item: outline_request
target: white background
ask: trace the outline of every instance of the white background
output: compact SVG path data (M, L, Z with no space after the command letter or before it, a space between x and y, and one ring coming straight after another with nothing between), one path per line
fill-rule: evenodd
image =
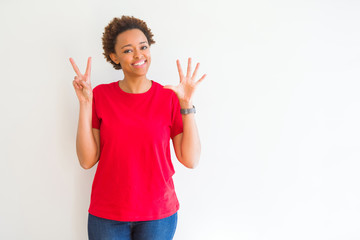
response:
M122 79L122 72L114 70L103 58L101 37L105 26L115 17L130 15L143 19L153 31L156 44L151 46L152 62L148 76L162 84L177 84L179 80L175 60L180 59L184 69L188 56L201 63L199 76L206 72L209 76L199 85L193 101L197 109L196 118L202 144L201 164L194 170L187 169L173 159L176 170L174 181L181 206L175 240L223 239L259 240L360 239L360 139L360 32L360 2L355 0L311 0L195 1L191 0L177 1L162 0L116 1L19 1L1 0L0 5L0 80L1 127L0 210L0 239L87 239L87 218L92 182L97 167L85 171L78 163L75 145L79 106L72 82L75 74L68 59L73 56L81 71L85 71L87 57L92 56L92 86Z

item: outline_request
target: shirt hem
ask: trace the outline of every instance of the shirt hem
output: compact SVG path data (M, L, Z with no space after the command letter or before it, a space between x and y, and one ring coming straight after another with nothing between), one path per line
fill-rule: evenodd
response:
M176 213L179 209L179 206L176 207L176 208L168 213L155 216L143 216L134 218L122 217L109 217L100 213L96 212L89 208L88 213L97 217L98 217L110 220L119 221L133 222L138 221L147 221L158 220L171 216Z

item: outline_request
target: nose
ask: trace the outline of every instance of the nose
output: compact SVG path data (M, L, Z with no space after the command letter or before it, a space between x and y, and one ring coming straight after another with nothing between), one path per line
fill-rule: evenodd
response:
M135 50L134 53L134 58L139 59L142 57L142 54L140 50Z

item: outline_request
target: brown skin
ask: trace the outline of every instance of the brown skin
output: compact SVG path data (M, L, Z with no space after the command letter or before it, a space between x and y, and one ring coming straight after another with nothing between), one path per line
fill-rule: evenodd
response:
M146 23L143 21L134 17L127 16L123 16L120 18L115 18L106 26L103 34L102 41L105 59L110 63L111 63L116 70L122 69L122 66L116 63L111 59L110 54L115 52L115 44L119 34L125 31L132 29L138 29L142 31L146 37L148 42L149 46L155 43L151 29L147 27Z
M139 93L146 92L151 86L151 82L146 76L148 70L151 63L151 58L150 49L148 44L147 39L143 32L137 29L133 29L125 31L119 34L116 40L115 49L115 53L111 53L110 57L114 63L122 65L124 75L124 79L118 82L120 86L125 92L135 93ZM133 64L144 61L144 64L140 66L136 66Z
M143 32L137 29L131 29L133 30L128 30L118 35L115 47L115 53L110 54L112 61L121 65L124 73L124 79L119 82L119 86L125 91L132 93L139 93L146 92L151 86L150 80L148 80L146 76L151 60L150 49L149 49L146 37ZM195 119L194 114L182 115L183 123L183 132L173 138L173 142L175 153L179 161L185 166L189 168L194 168L198 164L201 150L201 146ZM173 90L179 99L181 108L191 108L192 104L191 100L195 90L199 83L204 79L206 75L203 75L201 79L195 82L195 80L199 65L198 63L193 74L191 74L191 58L189 58L186 77L182 71L179 60L177 64L180 78L180 82L178 86L167 85L163 87ZM146 62L140 67L135 67L133 63Z
M194 168L198 165L200 157L201 149L201 145L198 132L197 125L196 125L194 113L182 115L183 125L183 133L179 134L173 138L173 142L176 155L180 162L185 166L189 168ZM179 100L181 108L192 108L192 97L199 83L205 79L206 75L205 73L198 81L195 81L196 76L199 66L199 62L196 66L194 73L192 75L191 66L191 57L188 60L188 66L186 76L183 73L179 60L177 60L177 64L180 80L180 82L178 86L167 85L163 87L173 90L177 96Z
M110 54L111 61L117 66L121 66L124 73L124 79L119 81L119 87L123 90L130 93L143 93L150 89L151 85L151 81L146 76L148 70L151 62L151 58L148 39L142 31L138 29L131 29L121 33L116 37L115 52ZM74 80L73 84L80 103L80 113L77 137L77 152L80 163L83 168L88 169L95 165L98 160L100 152L100 130L91 128L91 114L92 92L90 80L91 58L89 58L87 69L85 74L81 74L74 61L70 59L72 65L77 75ZM193 168L197 166L200 158L201 146L194 114L182 115L183 125L183 132L173 138L173 142L175 153L179 161L185 166L189 168ZM179 62L177 59L177 65L180 78L180 83L176 86L167 85L163 88L168 88L175 92L179 100L181 108L188 108L192 107L192 97L197 86L207 75L203 75L197 82L195 80L199 65L198 63L193 74L191 72L191 58L189 58L186 76L183 73ZM141 66L135 66L134 63L142 63Z
M96 164L99 159L100 153L100 133L99 129L92 128L91 120L92 118L92 100L93 96L90 79L91 73L91 58L89 56L86 70L84 74L81 73L76 64L74 60L70 57L70 61L77 76L74 77L73 84L75 90L79 101L80 106L78 126L77 132L76 143L76 150L80 165L85 169L89 169Z

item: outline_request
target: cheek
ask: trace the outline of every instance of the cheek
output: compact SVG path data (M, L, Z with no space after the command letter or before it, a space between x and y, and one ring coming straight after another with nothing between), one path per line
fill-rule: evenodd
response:
M148 49L145 53L144 51L144 55L148 58L150 59L151 58L151 54L149 50Z
M121 58L120 63L123 63L125 65L131 63L132 58L127 55L122 57Z

